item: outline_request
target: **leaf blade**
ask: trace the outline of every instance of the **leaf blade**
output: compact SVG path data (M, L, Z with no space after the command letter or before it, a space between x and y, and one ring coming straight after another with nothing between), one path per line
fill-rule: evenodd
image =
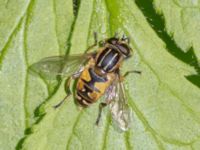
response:
M31 127L31 132L25 138L18 149L149 149L198 149L199 145L200 123L199 111L200 106L199 99L200 98L199 89L188 81L184 75L194 74L195 70L190 66L185 64L173 56L167 51L165 42L159 37L148 23L141 11L136 5L134 1L129 0L125 1L97 0L92 1L88 0L82 1L80 7L76 21L73 21L72 12L72 2L63 0L61 4L56 1L34 1L28 11L27 17L20 28L20 34L17 41L14 39L15 44L14 48L8 46L10 50L3 65L3 69L0 73L2 86L8 85L13 81L18 82L23 80L22 84L16 84L18 93L16 95L19 99L20 104L16 105L17 113L22 119L16 117L21 124L18 127L20 132L15 132L18 137L10 141L11 144L9 148L13 148L16 143L23 135L23 130L28 127ZM106 109L100 125L97 128L94 123L96 119L98 107L98 103L89 108L82 111L77 110L73 97L69 98L65 104L56 110L51 107L57 104L65 95L65 81L62 81L61 85L50 87L43 79L32 76L27 70L28 66L46 56L62 54L70 47L70 53L76 54L83 51L94 42L92 35L94 31L99 33L99 40L112 36L116 31L121 34L125 32L131 39L131 45L134 49L134 56L122 66L123 72L130 70L137 69L142 71L142 76L132 75L127 77L125 82L129 103L134 113L133 122L130 130L125 133L118 133L113 129L111 119ZM0 98L5 99L0 103L6 108L12 108L13 105L9 104L9 107L5 107L6 100L12 101L10 103L14 104L13 95L8 93L8 86L1 91ZM20 64L17 69L22 73L11 76L10 73L17 72L16 68L12 71L13 66L12 56L14 56L16 61ZM40 122L34 117L34 111L36 107L44 101L46 102L40 107ZM10 134L3 142L3 147L6 147L6 140L12 136ZM8 113L4 119L8 121L12 113ZM8 73L10 81L4 79ZM27 92L20 93L21 89L26 89ZM64 8L69 8L70 11L64 12ZM6 128L2 126L0 129L4 132ZM66 42L71 42L71 48ZM17 76L20 81L15 81ZM53 91L48 89L53 87ZM20 49L15 48L19 45ZM10 95L9 99L5 96ZM15 120L11 117L10 121ZM12 128L13 124L8 127ZM11 71L7 73L7 69ZM28 111L27 115L24 111ZM45 101L48 96L48 101ZM24 108L21 107L25 104Z

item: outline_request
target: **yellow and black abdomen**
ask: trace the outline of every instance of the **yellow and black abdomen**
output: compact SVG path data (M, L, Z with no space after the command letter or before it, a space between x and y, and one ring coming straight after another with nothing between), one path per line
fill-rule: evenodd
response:
M94 71L93 67L86 67L83 71L78 80L77 85L76 92L76 96L78 103L82 106L86 107L95 102L104 94L106 90L110 85L113 79L113 77L108 76L102 77L96 74Z

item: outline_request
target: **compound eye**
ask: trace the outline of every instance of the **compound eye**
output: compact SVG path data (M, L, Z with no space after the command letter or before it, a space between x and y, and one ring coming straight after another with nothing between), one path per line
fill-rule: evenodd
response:
M130 54L130 47L126 44L125 44L122 43L118 45L118 47L123 54L128 57Z

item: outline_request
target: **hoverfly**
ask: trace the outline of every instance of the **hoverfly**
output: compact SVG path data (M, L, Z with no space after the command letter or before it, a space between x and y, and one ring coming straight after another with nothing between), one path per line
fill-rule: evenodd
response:
M119 38L116 36L109 38L99 42L99 46L96 51L90 52L89 51L94 49L98 44L96 32L94 35L95 39L95 43L87 49L85 53L80 55L60 56L56 56L45 58L38 62L32 65L31 69L32 68L38 73L54 80L56 76L64 77L69 79L66 86L69 89L67 95L61 102L54 106L56 108L60 106L67 98L71 94L70 89L70 81L73 79L77 79L76 92L76 99L78 104L82 107L87 107L96 102L100 97L105 96L105 102L101 102L99 106L99 111L96 123L98 125L101 117L102 109L108 105L110 109L113 120L118 127L123 131L126 131L129 127L131 115L131 109L129 108L125 94L123 83L123 78L131 72L138 73L142 73L139 71L130 71L121 76L120 69L123 61L130 57L132 50L129 45L129 38L125 37Z

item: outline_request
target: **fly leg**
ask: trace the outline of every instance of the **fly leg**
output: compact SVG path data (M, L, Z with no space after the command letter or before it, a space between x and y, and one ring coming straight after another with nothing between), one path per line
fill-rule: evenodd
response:
M62 99L64 100L62 100L57 104L52 107L56 109L59 107L63 104L66 99L67 101L67 98L71 96L72 93L71 92L70 88L71 80L74 78L70 77L67 81L66 88L67 86L67 95Z
M107 90L106 94L106 98L105 102L100 103L99 106L99 111L98 116L96 120L96 125L98 125L100 121L103 108L109 105L112 101L113 95L115 95L114 92L114 87L112 84Z
M67 80L66 87L66 91L67 95L63 98L64 99L59 102L59 103L52 107L56 108L55 109L61 106L65 100L68 100L66 99L72 95L72 93L70 89L71 81L74 79L78 78L83 70L85 68L80 68L80 70L75 73Z
M117 70L116 71L116 72L120 81L123 81L124 79L125 78L131 73L141 74L143 72L136 70L127 71L124 75L121 75L121 73L119 69Z
M96 120L96 123L94 124L99 125L99 121L100 121L103 108L107 106L108 104L109 103L105 103L103 102L99 104L99 111L98 116Z
M123 79L124 78L127 76L131 73L142 74L142 72L137 70L130 70L132 71L128 71L123 75Z
M67 98L71 96L71 93L69 93L62 99L64 100L62 100L57 104L52 107L56 109L61 106L66 99L67 101Z

